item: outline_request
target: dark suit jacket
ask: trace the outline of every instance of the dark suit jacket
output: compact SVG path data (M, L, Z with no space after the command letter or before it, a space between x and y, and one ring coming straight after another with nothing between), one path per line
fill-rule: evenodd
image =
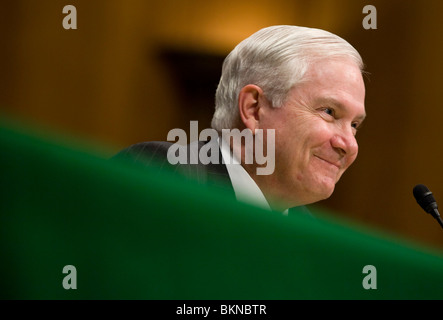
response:
M209 163L203 165L198 157L198 164L190 164L190 157L193 150L189 145L186 146L187 150L187 164L180 164L173 165L168 162L167 153L169 148L174 143L159 141L153 141L151 142L143 142L135 144L119 152L113 159L122 159L141 166L149 166L155 164L162 168L166 167L171 170L197 181L202 184L216 186L222 188L235 198L235 194L229 176L226 165L222 163L222 157L220 149L219 151L219 160L218 164ZM197 141L198 147L198 153L202 147L209 143L218 145L215 141Z
M119 152L113 159L123 159L132 163L144 166L148 166L155 163L162 167L168 167L168 169L178 172L203 184L214 186L222 188L235 199L235 194L227 169L226 165L222 163L222 157L221 152L218 148L217 141L203 141L193 142L198 144L198 153L202 147L207 144L216 144L219 151L219 160L218 164L211 163L207 164L202 164L197 154L198 164L190 164L190 157L193 150L189 145L186 146L187 150L187 164L178 164L174 165L170 164L167 158L168 149L174 143L160 141L144 142L135 144ZM302 212L311 215L308 209L304 206L296 207L298 212ZM294 208L290 208L289 213L294 212Z

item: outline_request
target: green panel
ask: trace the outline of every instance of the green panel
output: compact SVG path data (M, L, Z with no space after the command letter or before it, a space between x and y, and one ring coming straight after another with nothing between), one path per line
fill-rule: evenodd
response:
M410 245L396 239L353 227L341 221L325 219L322 212L314 213L315 218L303 214L287 216L234 202L222 190L202 186L154 166L143 169L110 161L91 152L70 147L45 137L3 124L0 130L1 199L0 206L0 250L1 299L293 299L443 299L443 257L429 250ZM362 285L364 265L375 265L377 273L377 289L365 290ZM77 289L65 290L61 284L65 275L62 271L65 265L74 265L77 271Z

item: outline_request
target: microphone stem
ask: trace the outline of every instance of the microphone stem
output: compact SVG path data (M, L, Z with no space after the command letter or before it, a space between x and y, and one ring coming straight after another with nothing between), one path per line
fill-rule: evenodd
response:
M441 217L442 216L437 216L436 219L442 228L443 228L443 221Z
M437 208L434 208L432 213L431 214L437 221L443 229L443 221Z

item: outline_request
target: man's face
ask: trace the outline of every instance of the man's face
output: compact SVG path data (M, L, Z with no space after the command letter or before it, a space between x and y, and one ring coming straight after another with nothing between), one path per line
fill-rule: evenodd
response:
M283 106L279 108L263 108L260 123L260 128L275 128L275 172L270 177L270 187L273 193L293 205L308 204L328 198L334 190L335 185L343 173L355 161L358 151L358 145L355 137L357 129L365 117L365 110L364 106L365 90L363 79L359 67L349 60L337 60L325 59L312 64L306 74L307 81L293 88L289 93L288 98Z

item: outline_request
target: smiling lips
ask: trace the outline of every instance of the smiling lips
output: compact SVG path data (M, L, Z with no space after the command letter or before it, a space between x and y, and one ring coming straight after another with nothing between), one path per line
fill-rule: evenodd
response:
M325 159L316 155L314 156L316 157L322 161L328 163L330 165L332 165L338 168L339 169L341 169L342 165L340 161L336 162L328 160Z

